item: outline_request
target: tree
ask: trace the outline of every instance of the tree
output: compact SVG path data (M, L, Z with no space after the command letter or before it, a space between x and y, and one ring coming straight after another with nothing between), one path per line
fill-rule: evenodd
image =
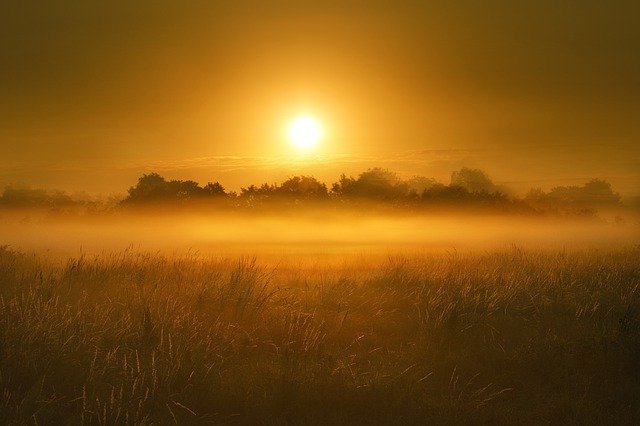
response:
M259 187L253 184L245 188L241 188L240 197L250 200L256 200L260 199L263 200L269 198L274 194L277 187L275 184L271 185L266 182Z
M182 200L186 200L196 198L205 195L203 190L197 182L191 180L183 181L177 180L173 180L168 183L168 197Z
M348 178L343 174L338 183L334 183L332 187L333 192L341 196L360 198L381 199L395 199L403 197L407 195L409 191L409 187L406 183L399 179L395 172L380 168L371 168L359 175L358 179Z
M479 169L471 169L466 167L452 173L451 180L451 186L459 186L464 188L470 192L486 192L488 193L497 191L498 189L485 172Z
M0 198L0 204L7 206L18 207L56 207L69 206L78 203L63 191L49 191L42 189L19 188L15 188L8 186Z
M209 196L216 196L214 197L226 196L227 194L224 187L218 182L217 181L213 183L208 181L207 185L205 185L203 189L206 195Z
M571 186L559 186L552 188L548 194L536 192L536 199L531 192L527 195L526 200L533 203L571 207L576 208L604 206L617 206L621 204L621 199L618 193L614 192L610 183L600 179L593 179L582 186L573 185Z
M464 187L457 185L446 185L438 183L423 192L422 199L426 201L445 202L449 202L470 199L470 192Z
M425 191L439 184L434 178L429 178L422 176L415 176L406 181L407 186L408 184L409 191L417 195L421 195Z
M339 196L344 196L350 194L353 190L352 188L356 181L353 177L348 177L344 174L341 174L339 181L332 184L331 192Z
M295 176L288 179L284 182L275 190L278 195L291 196L299 198L323 198L328 196L326 184L320 182L315 178L311 176Z
M526 202L534 205L544 203L545 199L546 199L547 195L541 188L533 188L528 191L529 192L525 195L524 200Z
M143 174L143 176L139 178L136 186L129 188L128 193L127 201L134 201L155 200L165 198L169 191L168 182L161 176L157 173L151 173L149 174Z
M205 187L200 187L197 181L189 180L174 180L168 181L163 177L156 173L144 174L139 178L136 186L132 187L128 190L129 196L124 200L127 202L138 202L168 200L188 200L216 196L226 196L224 188L217 182L213 183L209 182Z
M597 205L617 205L621 204L621 199L618 193L614 192L610 183L600 179L593 179L584 185L582 192L582 202L586 204Z

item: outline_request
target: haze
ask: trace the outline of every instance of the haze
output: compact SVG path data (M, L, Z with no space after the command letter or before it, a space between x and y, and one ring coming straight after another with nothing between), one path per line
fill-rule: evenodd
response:
M126 251L161 253L168 255L195 253L202 256L258 256L264 262L279 262L302 258L331 263L354 257L384 257L399 254L412 255L428 253L482 252L520 247L529 250L595 250L634 246L640 239L640 229L637 222L618 224L587 220L476 214L469 215L458 212L428 215L386 214L314 210L314 212L257 214L251 213L178 213L151 215L145 213L127 212L99 217L39 217L4 214L0 232L3 236L3 243L14 249L30 251L65 260L70 256L93 255Z

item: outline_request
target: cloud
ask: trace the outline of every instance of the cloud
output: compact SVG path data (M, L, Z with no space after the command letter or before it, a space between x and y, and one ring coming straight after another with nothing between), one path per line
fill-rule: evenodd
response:
M306 167L316 167L348 165L362 165L375 164L381 167L386 167L390 165L408 167L415 166L423 167L431 162L456 162L474 157L479 150L458 149L422 150L406 151L390 155L356 155L352 154L324 155L309 157L282 156L278 157L254 156L210 156L190 158L175 160L160 160L130 163L120 166L121 169L142 169L160 171L174 171L190 169L210 169L225 172L244 170L258 170L279 169L288 167L297 168L302 164Z

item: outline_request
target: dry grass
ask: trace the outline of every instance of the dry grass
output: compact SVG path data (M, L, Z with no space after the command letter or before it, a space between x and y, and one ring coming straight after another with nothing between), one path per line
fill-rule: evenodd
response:
M640 250L532 252L516 249L480 254L454 254L390 257L380 264L374 259L310 265L283 262L274 266L247 259L207 259L192 255L170 257L130 252L72 259L62 265L35 255L0 250L0 422L4 424L192 424L196 423L259 424L413 424L436 423L640 423Z

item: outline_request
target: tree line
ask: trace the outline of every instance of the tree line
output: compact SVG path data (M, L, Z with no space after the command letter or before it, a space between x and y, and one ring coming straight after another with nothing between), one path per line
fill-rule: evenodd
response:
M476 169L464 168L453 173L450 185L445 185L432 178L418 176L403 180L394 172L381 168L372 168L362 173L356 178L344 175L329 187L312 176L293 176L281 183L251 185L241 188L239 193L229 192L218 182L210 182L203 186L194 181L168 180L156 173L145 174L139 178L137 184L129 189L123 203L134 203L167 200L189 200L211 198L225 198L252 201L285 200L323 200L330 199L391 201L414 200L424 198L484 198L488 199L507 198L503 189L494 184L484 171Z
M143 174L134 186L129 188L125 197L115 204L125 206L159 203L188 204L196 200L237 207L254 207L271 203L325 203L336 202L355 205L366 202L405 207L446 206L475 206L514 211L571 211L586 215L593 214L597 208L621 206L621 199L608 182L596 178L580 186L557 186L546 192L538 188L531 189L524 197L511 196L506 188L494 183L485 171L479 169L465 168L452 172L449 184L445 184L433 178L417 176L402 180L395 172L381 168L372 168L360 173L357 177L341 175L338 181L329 186L312 176L293 176L280 183L243 186L239 192L229 191L219 182L210 182L202 186L194 180L169 180L157 173ZM94 207L97 203L86 198L76 199L63 192L7 187L0 197L0 206L21 207L40 207L63 208L76 205Z
M345 203L355 203L366 201L399 205L479 205L507 208L511 210L548 210L559 209L580 211L587 215L590 209L621 206L621 199L608 182L595 178L581 186L557 186L546 192L538 188L532 189L522 198L510 195L506 188L494 183L485 171L478 169L464 168L453 172L448 185L431 178L416 176L403 180L395 172L381 168L370 168L356 177L341 175L338 181L329 186L312 176L293 176L281 183L266 183L244 187L238 192L228 191L218 182L210 182L203 186L194 181L168 180L156 173L145 174L139 178L137 184L129 189L123 204L143 204L148 202L202 200L211 199L232 201L237 206L252 206L273 202L321 202L333 200Z

